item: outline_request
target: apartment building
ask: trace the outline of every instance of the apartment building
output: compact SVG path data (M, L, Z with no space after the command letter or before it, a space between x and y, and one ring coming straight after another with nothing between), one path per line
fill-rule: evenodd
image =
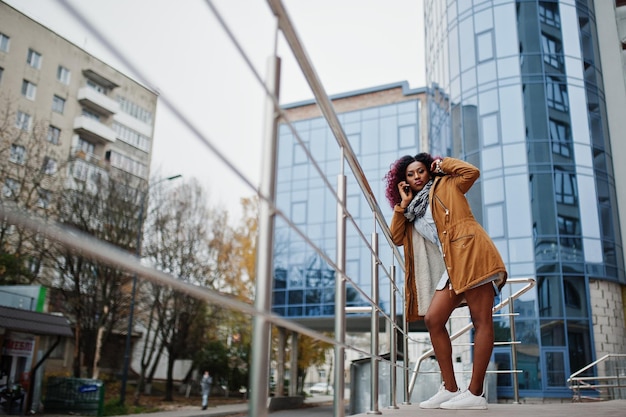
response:
M26 131L37 127L43 129L48 141L58 146L60 158L72 161L68 168L74 179L83 180L115 170L130 174L140 180L147 181L149 175L157 100L157 94L84 50L6 4L0 2L0 94L3 112L10 111L15 126ZM19 159L25 159L24 150L17 145L13 153ZM5 189L13 186L10 178L2 178ZM54 172L54 165L64 161L50 161L50 171Z
M64 190L82 189L97 192L102 179L123 178L124 186L137 192L145 189L149 177L158 94L3 2L0 2L0 159L0 199L17 203L20 209L38 211L45 216L55 216L54 211L48 211L53 196ZM41 328L30 329L22 324L35 317L27 307L10 309L4 306L3 314L13 314L11 323L0 322L0 346L4 346L0 364L4 383L31 381L38 387L42 380L41 367L37 375L29 375L34 365L46 358L51 369L67 372L72 366L72 358L76 351L69 320L61 333L50 332L46 314L50 300L45 297L38 311ZM134 248L139 224L135 216L138 210L133 199L128 201L129 207L122 222L130 236L125 244L127 250ZM13 257L21 264L28 261L28 268L41 268L45 276L38 281L46 285L58 278L57 268L42 266L32 259L31 253L22 252ZM117 332L109 350L114 360L112 367L121 368L123 337ZM26 241L14 233L14 226L2 223L3 250L18 240ZM40 391L35 392L32 406L36 411ZM89 218L103 230L101 218ZM40 240L30 239L27 246L37 245ZM63 302L56 299L55 313ZM7 349L12 346L25 347L21 349ZM55 341L54 335L65 336ZM47 353L42 360L42 348ZM88 199L94 194L84 194ZM84 331L80 338L86 339Z

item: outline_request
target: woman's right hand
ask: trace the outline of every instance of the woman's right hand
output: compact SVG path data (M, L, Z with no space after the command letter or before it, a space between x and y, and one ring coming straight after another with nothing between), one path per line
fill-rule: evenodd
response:
M409 184L404 181L400 181L402 182L398 183L398 187L401 199L400 206L401 208L406 209L410 203L413 197L413 193L409 185Z

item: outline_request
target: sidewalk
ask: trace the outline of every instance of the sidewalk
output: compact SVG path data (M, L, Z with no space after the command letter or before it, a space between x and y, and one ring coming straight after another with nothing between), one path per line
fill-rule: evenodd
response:
M157 412L153 413L137 414L118 417L199 417L248 416L248 403L226 404L212 407L209 400L209 406L206 410L202 410L201 407L185 407L177 410ZM275 411L270 414L275 415L308 417L307 410L314 410L312 415L319 416L326 415L333 416L333 396L329 395L315 395L304 399L305 407L300 409ZM326 408L330 411L330 414L320 414L320 412L324 413ZM62 417L60 416L52 416L46 415L45 417Z
M448 410L436 409L432 410L420 409L418 404L404 405L399 405L397 409L381 408L378 413L369 413L355 414L356 417L364 417L376 414L388 417L455 417L464 416L551 417L626 417L626 400L577 403L557 403L537 404L533 403L511 404L489 404L488 410ZM248 416L248 403L215 406L203 411L199 408L133 415L132 417L191 417ZM276 411L268 414L274 417L334 417L333 396L313 396L305 399L306 407L300 409ZM345 408L345 416L349 416L347 407Z

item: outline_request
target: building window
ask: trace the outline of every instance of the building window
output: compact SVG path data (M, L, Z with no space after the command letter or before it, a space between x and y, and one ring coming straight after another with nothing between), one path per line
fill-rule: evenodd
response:
M50 203L50 192L47 190L41 189L38 189L38 193L37 206L41 208L46 209L49 207Z
M57 71L57 80L62 83L66 85L69 85L70 81L70 70L60 65L59 64Z
M141 178L147 178L148 172L146 165L134 159L122 154L112 151L111 150L110 156L110 160L111 166L127 172L132 174Z
M6 35L2 33L0 33L0 51L5 52L9 52L10 39L11 38Z
M25 163L26 154L26 150L24 146L13 144L11 146L9 160L14 163L22 165Z
M151 112L145 109L133 102L128 100L124 97L118 96L117 100L120 105L120 109L124 112L145 123L150 124L152 121L153 116Z
M558 215L557 219L560 241L563 246L568 248L573 247L580 239L576 238L580 235L580 224L579 220L575 218Z
M551 3L543 2L539 2L539 12L540 22L551 26L556 28L560 28L560 16L558 10L559 5L558 2Z
M25 97L30 100L34 100L36 95L37 86L34 84L26 80L23 80L21 94Z
M15 126L19 129L26 131L30 131L31 121L31 116L28 114L24 112L20 111L18 111L16 115L16 122Z
M108 88L104 87L103 85L99 84L94 81L90 79L87 79L86 83L87 87L88 87L96 91L101 94L106 95L107 95L108 91Z
M300 143L294 143L293 148L293 164L295 165L306 164L308 160L306 153L303 149ZM306 142L305 145L306 147Z
M150 138L141 134L140 133L121 124L116 122L113 123L113 128L115 131L118 138L123 141L137 148L147 152L150 150Z
M2 193L5 198L14 198L18 196L19 194L19 185L18 181L12 178L7 178L4 183L3 189Z
M42 59L42 55L39 53L31 49L28 50L27 58L27 62L30 66L34 68L39 69L41 68Z
M564 300L566 307L577 310L581 310L583 305L581 296L576 287L569 281L564 281Z
M552 152L566 157L571 157L571 131L569 125L562 122L551 119L549 120L550 128L550 138L552 146Z
M100 121L100 115L96 113L85 108L82 108L81 115L93 120Z
M543 61L554 68L561 70L563 68L563 64L562 43L558 40L554 38L542 33Z
M498 144L500 143L499 120L499 113L490 113L492 114L487 114L481 117L481 131L483 142L483 146L486 147Z
M72 166L72 174L75 179L82 181L86 181L87 179L88 174L89 170L88 164L81 160L76 160L76 161Z
M568 111L568 98L567 91L565 83L558 82L560 81L554 77L547 77L546 84L546 91L548 106L556 110L563 111Z
M485 208L487 224L486 223L487 229L489 234L492 238L497 237L501 238L505 237L504 204L501 203L488 206Z
M401 149L408 148L412 148L416 149L417 141L417 128L415 124L410 124L412 125L398 126L399 133L398 131L399 139L399 148Z
M306 224L307 216L307 202L293 202L291 205L291 218L294 224L299 224L301 225Z
M56 174L57 170L57 163L56 159L49 157L45 157L43 164L42 170L44 174L48 175L52 175Z
M493 30L489 30L484 32L483 32L476 35L476 46L477 62L481 63L482 62L488 61L493 59L495 55L494 52L494 47Z
M48 130L47 137L48 142L49 142L56 145L60 143L60 138L61 130L58 128L54 126L50 125Z
M80 137L79 136L77 151L82 151L87 154L87 155L92 154L95 152L95 145L92 143Z
M53 96L53 101L52 110L63 115L65 103L65 99L62 98L56 95Z
M555 184L555 192L556 202L561 204L574 205L577 201L577 188L574 174L566 172L559 168L555 168L554 178Z
M4 70L1 66L0 68L0 82L2 82L3 74Z
M349 142L354 153L358 155L360 154L361 142L361 137L360 133L353 133L355 134L351 134L347 135L348 142Z

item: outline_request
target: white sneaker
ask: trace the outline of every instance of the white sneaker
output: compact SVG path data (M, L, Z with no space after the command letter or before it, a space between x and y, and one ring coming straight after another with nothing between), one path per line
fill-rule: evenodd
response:
M487 409L487 403L486 399L482 396L477 396L473 394L468 390L440 404L440 409L467 410L483 410Z
M429 409L435 409L440 408L440 404L441 404L461 394L460 389L454 392L448 391L443 383L442 383L437 393L427 400L421 402L419 405L420 408Z

